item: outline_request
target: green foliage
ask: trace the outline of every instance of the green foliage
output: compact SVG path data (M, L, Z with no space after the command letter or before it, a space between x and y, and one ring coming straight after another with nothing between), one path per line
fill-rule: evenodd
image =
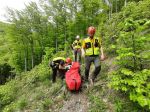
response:
M4 84L9 76L13 76L11 74L11 70L12 70L9 63L8 62L10 55L10 50L9 48L10 44L9 46L8 33L8 29L10 25L5 23L0 22L0 84Z
M76 0L78 1L71 0L67 0L63 1L59 0L55 1L56 0L50 0L47 2L40 0L40 7L34 2L29 3L23 10L15 10L8 8L8 14L9 22L14 23L9 25L7 29L6 39L0 39L0 43L6 43L4 44L2 44L0 56L3 55L0 59L0 63L6 62L10 65L13 70L14 74L19 74L24 71L30 71L34 66L39 64L42 60L44 55L49 53L49 56L52 57L53 53L60 51L64 51L66 52L65 56L69 56L71 51L70 46L74 40L76 35L80 35L83 39L87 34L86 30L88 26L93 25L97 27L99 23L103 23L107 17L107 14L101 10L107 9L107 7L102 0L95 0L91 1L87 0ZM7 48L4 47L7 43Z
M23 106L26 106L26 100L24 99L18 98L20 99L16 102L15 100L16 100L16 99L20 93L21 91L22 93L23 89L25 89L26 86L32 85L40 81L44 81L47 78L49 78L49 74L48 69L47 67L43 65L39 65L39 67L37 67L32 71L31 72L26 74L22 74L22 76L21 77L17 77L16 80L13 80L9 82L3 86L0 86L0 100L1 100L0 104L3 109L4 107L4 112L7 111L9 111L9 108L12 112L11 108L17 108L21 109L25 107ZM13 101L14 103L14 100L16 103L14 105Z
M122 104L120 101L121 100L116 99L115 104L115 112L119 112L123 111Z
M109 44L115 45L115 49L117 54L116 60L117 58L117 62L118 70L115 71L111 77L112 78L111 83L110 85L117 90L120 90L128 94L131 100L138 103L141 106L147 111L150 107L149 84L150 73L149 66L150 68L149 61L150 56L149 49L150 45L149 44L150 40L149 39L149 27L150 29L149 19L150 13L148 12L150 5L150 1L149 0L145 0L138 3L133 2L128 4L128 6L123 8L123 10L113 18L109 21L117 20L113 27L117 29L115 33L115 30L112 35L116 34L114 42Z
M36 3L32 2L28 5L26 5L25 9L19 11L11 9L8 10L10 22L14 24L6 24L0 23L0 65L4 70L0 69L1 76L6 73L7 76L10 72L6 66L10 67L11 73L18 74L13 80L0 87L0 110L5 112L12 111L22 111L26 108L30 108L39 111L45 111L55 102L51 99L59 90L61 86L61 82L52 86L49 80L50 72L48 65L50 60L55 57L60 56L64 57L71 56L71 51L70 46L73 41L75 36L80 35L83 39L87 33L86 28L91 25L97 27L96 35L102 37L104 41L103 45L107 47L103 48L110 54L116 55L118 70L115 71L112 77L111 86L118 90L128 93L131 100L139 103L144 108L150 108L150 100L149 67L150 67L149 62L150 55L149 51L150 45L149 46L150 38L149 40L150 32L150 13L149 9L150 5L150 0L145 0L138 2L140 0L128 0L128 5L125 4L126 0L109 0L109 5L101 0L64 0L66 1L58 0L49 0L48 2L44 2L44 0L40 0L40 8ZM105 111L105 104L96 96L91 95L90 99L93 104L90 111L97 111L96 108L100 108L100 110ZM122 105L120 101L116 101L116 111L122 111ZM111 14L112 12L116 12L115 14ZM130 3L129 1L135 1ZM19 99L18 96L22 96Z
M53 49L49 51L47 49L46 53L47 53L44 57L44 59L40 65L34 67L31 71L26 72L22 72L21 75L16 76L16 78L8 82L4 85L1 85L0 88L0 108L2 112L9 112L20 111L29 110L27 109L35 110L37 109L41 111L44 111L49 109L49 107L55 103L55 99L53 99L54 97L58 99L62 99L62 97L58 98L57 97L58 94L56 94L60 89L62 86L63 81L58 80L58 82L52 85L50 77L51 72L49 67L48 65L48 61L52 59L56 55L52 55ZM56 56L60 56L59 52ZM61 54L64 55L66 54Z
M18 101L17 105L17 109L18 107L21 111L22 110L27 106L27 102L25 98L22 98L22 99Z
M113 73L112 82L111 81L111 86L118 90L121 90L125 92L129 93L130 99L139 103L142 107L147 106L148 106L149 109L150 107L150 103L149 105L150 100L150 96L149 94L150 90L149 87L150 83L149 82L150 74L150 70L145 70L147 69L137 72L135 72L135 73L128 69L125 68Z
M42 102L43 108L43 109L48 110L49 109L49 105L53 104L52 103L52 101L48 99L46 99Z
M7 35L9 25L4 23L0 22L0 64L4 64L8 61L6 61L8 58L8 53L9 55L8 51L9 52L8 46L10 46L6 44L8 44Z
M19 10L8 9L8 16L11 23L9 28L8 29L6 37L7 37L8 41L4 39L0 39L0 43L4 43L8 45L9 43L9 46L5 48L3 45L1 51L0 56L3 55L0 59L0 63L5 61L7 58L7 62L13 69L12 73L13 72L17 74L21 74L19 73L23 71L28 71L32 69L33 67L41 62L44 55L48 50L47 49L51 49L49 53L53 53L48 55L50 55L50 58L54 52L63 51L68 52L64 55L67 56L71 54L67 53L72 49L69 49L71 44L74 40L74 37L77 35L85 36L86 34L86 30L89 25L93 25L97 26L98 23L102 20L101 16L107 17L105 13L101 13L101 9L99 8L104 8L106 7L101 0L87 1L89 0L83 1L84 0L73 1L67 0L63 2L60 0L56 1L52 0L50 0L46 3L41 1L41 6L39 9L39 7L36 3L32 2L28 5L26 5L25 9L19 11Z
M15 81L9 81L11 82L6 85L2 86L0 86L0 101L1 99L0 105L1 109L2 109L6 110L4 112L6 111L7 112L11 110L12 106L9 108L11 109L8 109L8 105L12 104L11 105L14 103L13 102L17 96L16 92L18 91L18 84L17 86ZM3 107L7 106L6 107L6 108Z
M16 102L12 102L9 106L8 104L4 109L3 112L10 112L19 111L23 111L23 109L27 106L27 102L25 98L19 98L21 99Z
M45 47L49 47L53 48L54 46L53 41L49 41L52 40L53 40L53 34L52 30L53 26L49 23L48 25L48 18L42 14L41 10L39 8L36 3L32 2L28 5L27 5L25 9L21 11L9 9L8 8L9 16L13 17L11 18L11 22L14 24L11 24L7 33L8 33L8 37L7 37L9 41L8 42L9 46L10 56L8 59L8 62L14 70L15 74L17 72L27 71L32 69L33 67L41 62L44 54L44 51Z
M91 104L91 106L89 112L105 112L107 108L104 102L102 101L101 100L98 96L96 96L90 95L90 99L89 97Z

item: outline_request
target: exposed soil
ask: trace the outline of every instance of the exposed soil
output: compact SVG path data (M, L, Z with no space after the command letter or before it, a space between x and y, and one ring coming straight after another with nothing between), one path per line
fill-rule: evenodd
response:
M63 101L63 106L61 109L60 108L58 112L88 112L89 106L90 108L90 103L88 99L88 97L85 91L89 90L90 89L85 89L84 91L77 93L70 93L70 97L69 95L70 99L69 97L66 101ZM107 103L108 111L109 112L114 112L113 109L113 104L112 106L111 102L109 102L108 98L109 94L113 91L109 90L108 89L108 93L102 98L103 103L104 101L106 105ZM109 66L108 73L112 71L116 68L114 64L113 65L114 59L108 59L105 61L103 62ZM101 86L101 83L105 85L103 86L107 86L103 83L105 82L98 81L95 85L95 86L99 85L97 86ZM92 66L91 69L94 69ZM94 70L89 70L92 71Z
M64 101L64 104L62 108L59 112L88 112L89 104L89 102L87 96L86 97L85 93L84 93L78 92L80 93L71 93L71 97L68 99L70 100Z

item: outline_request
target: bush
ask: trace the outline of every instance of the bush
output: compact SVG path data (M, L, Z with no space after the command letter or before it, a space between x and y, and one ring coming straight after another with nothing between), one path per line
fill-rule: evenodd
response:
M148 108L150 111L150 91L149 87L150 83L149 78L150 80L150 73L149 66L150 68L149 60L150 56L149 49L149 41L150 43L149 34L150 23L149 16L150 18L150 13L146 12L149 10L150 2L150 0L146 0L138 3L131 3L125 8L120 13L116 18L120 16L120 17L124 17L120 22L116 24L116 27L120 29L119 31L118 29L118 37L115 42L116 42L117 64L118 68L119 69L112 73L111 79L112 77L111 84L109 84L117 90L119 90L123 91L128 94L131 100L135 102L138 102L138 104L147 110Z
M121 90L128 93L131 100L135 102L137 102L143 107L148 107L150 110L150 85L149 81L150 77L150 70L145 69L145 70L137 72L135 72L135 73L129 70L124 68L124 69L121 70L113 73L111 85L113 87L117 90Z

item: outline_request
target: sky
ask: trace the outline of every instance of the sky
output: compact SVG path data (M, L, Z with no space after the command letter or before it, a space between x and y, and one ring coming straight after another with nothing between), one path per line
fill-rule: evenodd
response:
M25 8L25 5L23 4L27 4L32 1L36 2L39 0L0 0L0 21L6 21L6 19L4 15L6 15L6 9L7 7L20 10Z

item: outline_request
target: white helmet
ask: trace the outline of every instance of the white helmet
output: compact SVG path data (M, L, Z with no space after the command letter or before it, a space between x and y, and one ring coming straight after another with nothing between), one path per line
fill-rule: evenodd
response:
M78 35L77 34L76 39L80 39L80 36Z

